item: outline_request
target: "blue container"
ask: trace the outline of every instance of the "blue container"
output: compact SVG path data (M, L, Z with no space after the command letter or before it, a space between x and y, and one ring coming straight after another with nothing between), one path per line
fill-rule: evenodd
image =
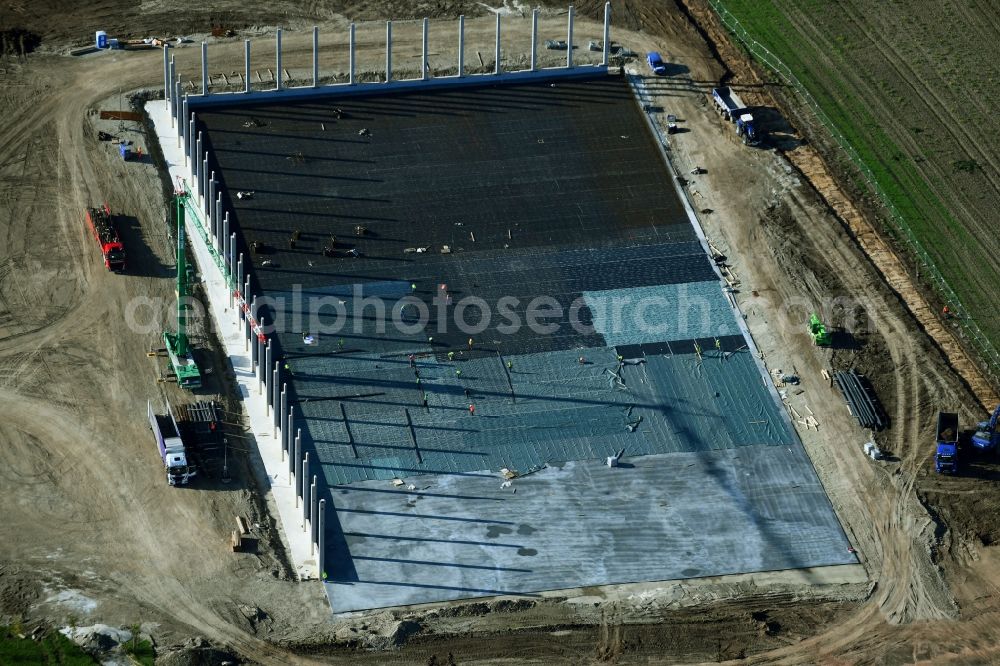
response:
M96 48L101 49L107 48L108 42L107 33L102 30L96 32Z

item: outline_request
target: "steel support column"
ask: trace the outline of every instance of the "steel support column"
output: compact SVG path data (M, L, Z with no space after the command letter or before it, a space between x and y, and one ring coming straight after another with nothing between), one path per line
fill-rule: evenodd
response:
M296 499L296 507L300 492L300 480L296 474L297 470L295 468L297 464L296 461L299 460L301 448L301 429L297 429L296 435L294 441L294 447L290 452L288 464L289 478L289 482L294 484L294 491Z
M167 102L167 107L172 119L172 128L173 126L173 120L176 116L176 66L175 57L171 55L168 67L169 78L170 96Z
M251 40L247 39L245 42L245 48L244 57L245 61L244 74L244 93L251 93Z
M573 40L574 8L571 4L568 9L567 36L567 60L566 64L567 68L571 68L573 65Z
M355 78L356 64L356 31L355 24L352 22L349 26L349 84L353 86L356 82Z
M392 77L392 22L387 20L386 25L386 65L385 82L387 83L391 81Z
M198 207L204 212L205 206L208 199L207 187L208 183L208 157L207 152L201 152L201 139L199 138L199 150L200 172L198 200ZM199 137L201 134L199 131Z
M603 45L602 66L607 67L609 63L610 47L610 32L611 10L611 3L606 1L604 9Z
M197 174L196 161L194 158L194 146L195 124L195 117L193 112L189 117L188 130L185 136L185 166L190 167L192 178Z
M319 501L318 506L318 518L317 522L318 542L317 546L318 554L318 566L320 579L325 581L327 578L325 563L325 519L326 507L325 509L326 500L324 499Z
M275 74L276 86L276 90L282 90L282 30L279 26L276 30L276 40L275 44L276 48L276 70Z
M317 87L319 84L319 30L318 26L313 26L313 52L312 69L313 87Z
M313 515L313 508L311 505L315 500L316 495L317 481L314 474L312 482L303 488L303 511L304 515ZM310 555L314 555L315 551L315 540L311 537L315 532L315 523L306 517L303 521L304 532L307 528L310 536L309 540L310 544ZM304 475L304 479L309 478Z
M313 493L311 493L313 498L313 507L311 507L311 511L315 513L318 512L318 507L316 506L318 497L318 480L316 475L313 475L312 482L314 489ZM310 525L310 543L317 543L317 525L315 522Z
M265 362L266 358L265 353L265 342L257 338L258 354L257 370L258 392L259 395L263 395L264 376L266 372L266 366ZM260 321L261 320L257 319L259 325ZM257 315L259 318L259 311Z
M229 240L230 236L229 227L229 211L226 211L222 219L222 231L221 246L223 261L223 265L227 272L231 272L231 264L229 260L230 255L229 250ZM228 276L224 275L227 280L228 284Z
M279 391L279 361L275 361L272 373L271 382L269 389L269 394L271 395L272 413L273 417L272 422L272 438L278 438L278 428L280 424L281 416L279 410L281 399Z
M303 494L303 500L302 504L303 508L303 526L305 527L306 522L310 520L310 504L312 493L307 491L304 487ZM301 478L306 480L309 476L309 460L310 456L307 451L303 456L301 472Z
M428 18L424 17L422 23L422 34L421 73L421 80L427 80L428 76L428 35L429 23Z
M458 51L457 74L460 78L464 76L464 46L465 48L464 37L465 19L464 15L460 15L458 19Z
M201 54L202 76L202 95L208 95L208 47L207 42L201 42Z
M537 60L538 25L538 9L532 9L531 32L530 59L530 71L536 70Z
M288 407L287 403L288 399L287 387L287 383L283 382L281 387L280 406L280 430L282 438L286 436L288 428Z
M501 63L501 16L499 12L496 13L495 36L495 67L494 74L500 74L502 70Z
M216 252L218 252L221 239L221 235L219 229L221 225L222 212L222 205L221 194L220 192L216 194L215 209L215 214L212 225L213 237L213 242Z
M257 307L256 300L256 295L251 299L250 312L250 319L248 319L248 340L252 341L251 348L251 370L256 376L259 363L259 356L260 346L257 340L253 339L253 330L250 321L255 319Z
M262 367L261 379L263 384L263 389L268 389L270 381L268 375L272 365L272 343L271 336L268 336L265 351L265 363ZM271 405L270 392L265 395L265 415L268 416L270 414L269 409Z
M173 102L172 126L180 125L182 119L181 110L181 84L179 80L176 80L174 89L175 91L175 96ZM180 129L178 126L178 147L180 147Z
M255 300L251 298L249 289L250 287L250 277L247 275L244 286L243 296L244 302L249 304L250 310L245 319L246 326L245 347L245 352L250 350L252 335L253 334L251 321L254 311ZM251 362L251 372L255 372L255 365ZM256 345L252 346L256 349Z

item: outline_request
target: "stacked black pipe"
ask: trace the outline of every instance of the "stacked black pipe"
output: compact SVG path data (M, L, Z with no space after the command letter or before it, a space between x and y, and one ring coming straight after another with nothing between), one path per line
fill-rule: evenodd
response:
M867 429L880 430L887 425L884 413L871 386L865 377L857 373L853 369L849 371L839 371L834 374L834 379L845 399L851 414L857 419L860 426Z

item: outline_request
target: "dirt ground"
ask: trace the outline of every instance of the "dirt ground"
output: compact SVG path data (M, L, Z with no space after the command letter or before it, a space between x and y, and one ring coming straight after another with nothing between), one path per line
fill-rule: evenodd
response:
M670 3L624 2L615 10L629 31L615 37L637 51L656 46L688 72L647 82L658 104L681 118L686 132L673 136L670 153L695 203L707 234L739 276L738 299L768 366L798 373L803 382L786 388L787 401L799 414L814 413L819 429L800 427L800 435L871 580L869 586L804 586L708 581L704 586L674 585L669 593L618 596L592 589L584 601L480 602L361 615L333 622L319 586L287 581L281 546L257 489L252 440L234 423L233 481L173 490L165 484L145 422L145 400L184 399L177 387L157 383L163 360L146 356L160 329L137 334L122 325L135 297L173 298L171 243L165 219L164 185L153 161L123 164L108 144L97 141L94 108L117 108L118 92L156 86L163 78L160 52L63 56L79 41L76 26L131 26L133 30L205 31L214 22L241 29L282 21L287 25L342 26L362 5L269 3L261 14L233 2L211 12L135 12L109 0L53 18L70 3L25 3L4 9L5 25L23 25L44 37L38 54L1 62L0 131L0 309L0 500L7 509L0 535L0 618L66 625L147 623L160 645L178 644L195 635L261 663L635 663L745 659L752 662L979 663L994 660L1000 638L997 541L1000 537L1000 470L994 461L980 461L961 477L937 477L931 467L933 419L939 408L960 411L964 424L982 416L975 396L859 248L856 236L785 154L744 148L707 105L707 92L726 70L684 13ZM860 451L869 435L858 428L820 370L855 367L871 377L893 426L875 439L891 457L876 464ZM84 208L104 201L124 216L125 241L137 271L121 276L106 272L81 217ZM836 318L838 349L817 350L804 331L805 312L834 301L865 317ZM227 539L237 513L260 525L261 552L245 556L228 553ZM460 3L398 7L366 2L366 17L479 12ZM225 73L242 68L242 40L213 45L213 62ZM308 35L290 29L284 40L288 63L304 62L310 49ZM222 365L208 356L205 365L219 369L209 390L225 393ZM196 50L178 49L193 76ZM197 331L196 345L209 347L211 331ZM577 9L596 15L602 3L584 3ZM135 127L128 137L144 141Z

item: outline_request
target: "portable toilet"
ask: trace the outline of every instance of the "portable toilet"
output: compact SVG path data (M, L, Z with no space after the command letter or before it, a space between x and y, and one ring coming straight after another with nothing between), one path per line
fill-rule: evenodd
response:
M100 30L96 32L96 48L101 49L107 48L108 44L108 40L106 31Z

